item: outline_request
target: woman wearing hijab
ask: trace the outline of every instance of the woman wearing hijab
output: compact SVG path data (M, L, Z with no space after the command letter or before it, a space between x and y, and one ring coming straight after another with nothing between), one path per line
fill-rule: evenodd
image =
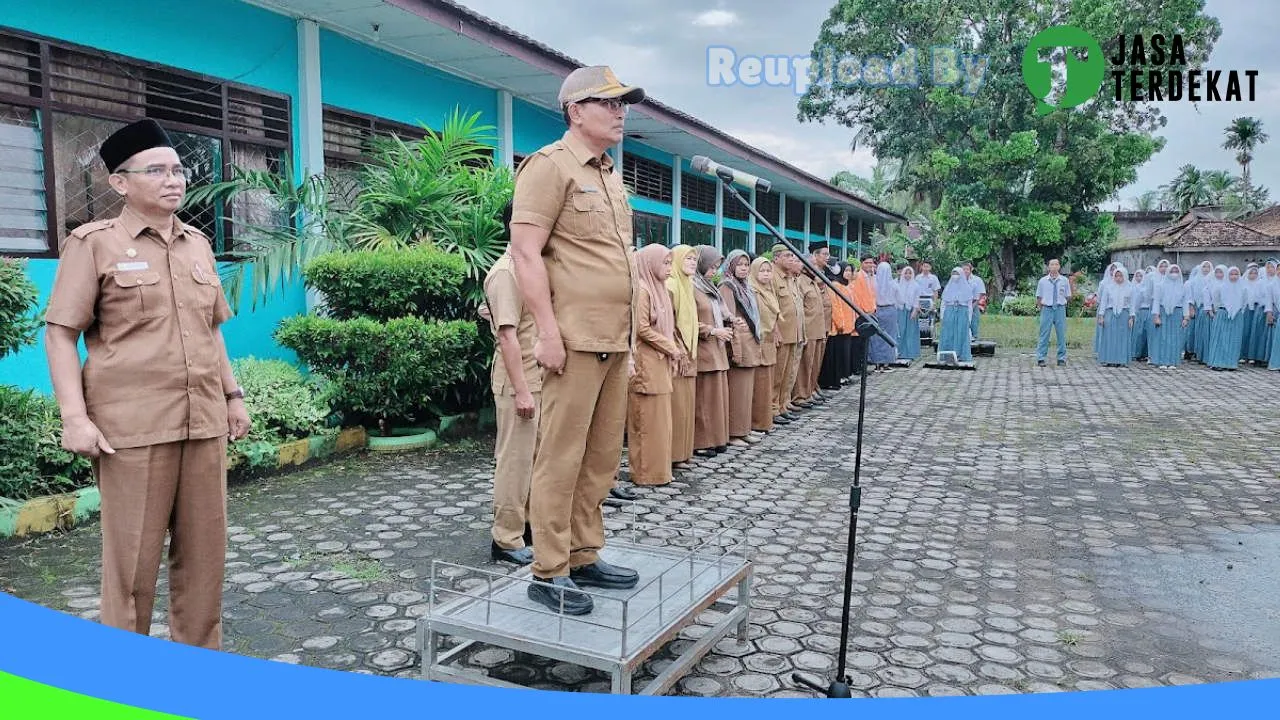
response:
M692 278L698 322L698 346L694 414L694 454L703 457L711 457L727 449L729 442L728 417L729 412L728 379L729 362L726 347L733 338L733 315L725 306L718 290L711 279L721 265L722 255L712 246L698 245L696 271Z
M941 314L940 322L941 326L937 347L939 357L946 352L954 352L959 362L972 362L970 336L970 318L973 300L971 287L965 279L961 268L957 267L952 271L949 279L943 291L940 310Z
M1095 297L1100 304L1102 292L1106 286L1118 263L1113 262L1108 265L1106 270L1101 277L1095 292ZM1101 346L1102 325L1095 324L1094 348L1095 360L1097 356L1097 348ZM1096 305L1094 310L1097 311Z
M1157 280L1153 297L1152 320L1154 326L1150 343L1150 363L1160 369L1170 369L1181 365L1185 349L1186 328L1189 324L1190 310L1187 306L1187 291L1182 279L1180 266L1174 264L1169 267L1164 277Z
M649 244L633 255L638 285L633 310L633 321L636 332L635 373L629 380L627 439L631 479L635 485L665 485L671 481L672 416L671 412L672 378L680 364L687 361L687 353L676 340L674 307L666 282L672 271L672 252L660 244Z
M1276 344L1277 335L1276 328L1276 320L1280 313L1280 275L1277 271L1277 260L1269 259L1265 265L1264 282L1266 286L1265 295L1268 301L1266 312L1266 325L1264 329L1263 350L1263 359L1267 364L1268 369L1272 369L1276 362L1274 348Z
M1256 263L1250 263L1245 272L1242 282L1245 286L1244 336L1242 342L1242 359L1256 366L1266 364L1266 343L1269 339L1266 334L1267 322L1266 314L1270 301L1270 287L1263 272Z
M1126 268L1117 263L1112 272L1112 278L1103 285L1099 298L1097 320L1101 333L1096 353L1099 363L1107 367L1120 367L1129 365L1132 352L1131 332L1136 314L1136 309L1133 305L1133 286L1128 280Z
M839 370L842 385L851 382L858 370L856 350L858 338L856 330L858 314L850 309L851 329L845 336L843 353ZM856 263L842 263L841 272L842 283L840 287L841 292L860 308L858 294L855 284L855 280L860 273ZM874 300L868 304L874 312Z
M1239 268L1220 265L1215 270L1215 281L1209 306L1209 314L1213 323L1206 363L1212 369L1216 371L1237 369L1240 361L1244 326L1246 291Z
M1132 303L1134 311L1131 338L1131 355L1133 360L1144 361L1149 359L1149 331L1154 301L1153 271L1150 275L1145 271L1141 270L1135 270L1132 285Z
M1280 318L1280 272L1276 279L1272 284L1270 298L1270 310L1268 314L1269 331L1271 336L1268 364L1268 370L1280 370L1280 329L1275 325Z
M875 315L876 321L889 337L896 337L898 332L897 313L898 313L897 284L894 280L891 264L881 261L877 267L875 279L877 307ZM896 350L887 343L878 334L869 340L868 357L869 363L874 364L878 372L892 372L890 365L897 360Z
M898 321L899 325L897 354L899 358L912 361L920 357L921 350L918 318L920 311L920 294L916 281L913 268L907 265L900 270L897 292Z
M1213 265L1208 261L1204 261L1197 267L1188 283L1189 300L1192 304L1193 321L1189 333L1189 350L1199 364L1204 364L1212 331L1212 321L1207 311L1213 288Z
M766 258L761 257L751 262L749 284L756 297L759 316L761 358L756 370L753 386L751 426L754 433L767 433L773 430L773 397L774 375L777 365L779 340L775 331L780 310L778 300L773 290L773 263Z
M722 303L735 319L729 351L730 366L727 374L728 394L728 432L731 445L755 444L764 438L752 430L752 412L754 405L755 379L762 357L761 323L758 297L750 284L751 260L744 250L732 250L726 261L724 275L719 287Z
M835 289L824 287L824 291L828 293L832 310L832 317L828 335L828 341L819 375L819 386L824 390L838 390L846 376L845 371L850 364L848 358L854 323L854 313L845 300L850 298L848 291L848 281L844 274L845 264L835 261L834 266L828 266L825 272Z
M697 256L693 247L678 244L672 251L673 269L666 283L671 294L675 319L676 340L685 350L687 359L678 365L673 375L672 408L672 463L679 465L693 458L694 447L694 430L696 371L699 335L696 302L692 278L696 274Z

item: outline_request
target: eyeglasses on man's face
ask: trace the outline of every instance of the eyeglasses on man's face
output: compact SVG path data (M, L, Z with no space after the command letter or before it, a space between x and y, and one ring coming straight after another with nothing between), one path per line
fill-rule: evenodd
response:
M124 174L139 174L150 180L162 180L171 175L189 183L192 178L192 169L179 165L169 166L161 165L152 165L139 169L118 169L115 173Z
M604 98L588 98L579 102L582 104L598 104L610 112L616 114L620 112L625 115L629 112L629 105L620 99L616 98L602 99Z

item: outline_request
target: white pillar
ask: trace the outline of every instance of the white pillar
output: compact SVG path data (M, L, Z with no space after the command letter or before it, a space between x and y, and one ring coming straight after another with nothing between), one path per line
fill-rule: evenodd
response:
M862 249L863 227L862 219L859 216L857 226L857 258L860 263L863 254Z
M785 193L779 193L779 215L776 227L781 235L785 238L787 237L787 225L786 221L787 199Z
M297 22L298 44L298 73L299 100L296 112L300 133L299 161L301 173L304 177L324 173L323 116L323 106L321 94L321 78L319 28L315 21L300 18Z
M715 184L717 194L715 206L715 221L714 244L717 250L723 254L723 215L724 191L718 180Z
M831 239L831 212L828 207L825 211L825 221L824 242L830 243Z
M842 227L842 253L841 257L842 261L847 262L848 260L848 225L849 225L847 217Z
M756 237L757 239L756 226L757 221L754 216L749 213L748 221L749 225L748 232L748 251L755 255L756 247ZM756 207L757 197L757 188L753 185L750 191L750 201L753 207Z
M300 178L324 174L324 143L319 26L313 20L299 19L296 26L298 45L298 106L295 111L299 129L300 143L297 160ZM305 308L309 314L325 302L323 296L315 290L307 288L304 293Z
M807 253L810 241L811 223L811 201L805 201L804 206L804 218L803 231L804 239L802 244L797 248L803 253Z
M513 102L511 93L506 90L497 90L497 96L498 104L497 109L498 113L497 120L498 142L498 164L514 170L513 111Z
M682 160L680 156L673 156L672 167L672 197L671 242L672 246L681 244L682 185Z

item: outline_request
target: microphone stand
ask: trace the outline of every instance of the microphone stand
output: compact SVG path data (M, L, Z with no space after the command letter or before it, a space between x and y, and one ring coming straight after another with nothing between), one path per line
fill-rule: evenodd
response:
M798 673L792 673L793 681L824 694L829 698L851 698L850 680L846 673L846 663L852 592L852 575L855 557L856 530L862 492L860 477L867 382L867 345L872 334L877 335L892 347L897 347L897 342L887 334L871 316L861 310L848 298L818 269L783 234L778 232L733 186L731 171L721 168L716 174L722 185L777 239L795 254L814 276L835 292L836 296L856 313L858 334L864 341L860 359L860 384L855 457L854 477L849 496L850 520L847 541L840 648L836 676L826 688Z

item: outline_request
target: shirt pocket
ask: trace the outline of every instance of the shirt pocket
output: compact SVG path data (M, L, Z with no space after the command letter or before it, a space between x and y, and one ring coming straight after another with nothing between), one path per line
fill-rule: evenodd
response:
M572 213L572 221L570 225L574 233L580 237L589 238L600 238L607 232L608 202L601 192L583 192L579 191L572 194L570 198L570 205Z
M204 272L201 268L192 270L192 277L195 283L196 307L203 312L211 312L216 301L218 293L222 291L220 280L216 274Z
M164 317L170 310L170 299L166 287L160 283L160 274L154 271L135 271L133 272L117 272L107 286L107 291L104 295L103 315L118 313L129 320L146 320Z

